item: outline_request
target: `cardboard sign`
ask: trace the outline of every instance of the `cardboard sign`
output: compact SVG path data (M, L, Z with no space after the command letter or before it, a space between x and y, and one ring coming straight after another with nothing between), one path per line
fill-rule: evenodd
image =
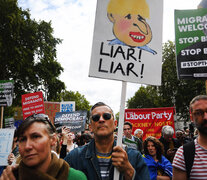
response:
M128 121L132 123L133 127L132 132L135 133L133 132L137 129L142 129L144 133L143 135L143 139L144 139L149 136L153 136L157 138L160 138L161 136L161 131L163 126L168 125L172 126L175 130L174 125L174 108L172 107L168 107L166 108L157 108L137 109L126 109L125 112L125 121Z
M64 101L66 102L61 102L60 105L60 112L71 112L75 111L75 101Z
M56 112L60 112L60 102L52 102L46 101L45 103L44 101L45 114L48 115L48 116L50 120L50 121L54 123L54 119L55 119Z
M16 128L14 124L14 118L12 117L8 117L10 118L5 118L4 123L4 127L7 128L15 129Z
M207 39L207 11L206 7L201 9L191 10L175 10L175 23L176 43L176 47L177 67L178 75L180 79L207 79L207 45L206 47Z
M42 92L34 92L36 93L31 93L22 95L22 103L23 119L24 119L29 116L35 113L37 114L42 113L44 113L44 103L43 96Z
M11 80L0 80L0 106L10 106L12 105L13 95L13 87L14 89L13 81Z
M12 148L14 133L14 129L0 129L0 166L7 166L8 164L7 159L8 161L8 156L10 153Z
M85 110L79 110L81 111L69 112L57 112L55 118L54 124L57 130L61 129L64 126L68 127L72 132L79 132L84 130L85 128L85 124L87 116L87 111Z
M159 85L161 84L161 74L162 52L162 30L163 8L163 0L110 0L97 0L97 6L94 33L92 51L89 74L90 77L95 77L107 79L119 80L127 82L144 83L144 84Z

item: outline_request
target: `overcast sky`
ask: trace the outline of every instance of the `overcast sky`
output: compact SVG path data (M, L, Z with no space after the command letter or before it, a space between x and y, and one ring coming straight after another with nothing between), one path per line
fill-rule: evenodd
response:
M89 101L91 105L99 101L102 101L111 106L115 113L119 112L121 93L121 81L107 80L96 78L92 78L88 77L89 67L91 52L96 7L97 0L18 0L19 6L25 9L30 9L31 17L37 21L40 20L51 21L54 29L54 36L63 40L62 44L58 45L57 50L57 59L61 64L64 69L64 71L59 79L66 83L67 90L78 91ZM164 0L163 30L163 43L169 40L174 41L174 9L196 9L201 0ZM140 84L131 83L127 83L126 101L133 96L140 86Z

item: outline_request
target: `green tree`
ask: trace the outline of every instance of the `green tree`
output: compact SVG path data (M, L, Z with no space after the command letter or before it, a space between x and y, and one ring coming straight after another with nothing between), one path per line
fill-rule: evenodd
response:
M21 105L21 95L27 92L44 91L45 99L49 101L55 100L59 100L61 91L65 89L65 84L58 79L63 69L56 59L56 47L62 40L53 37L53 29L50 22L41 21L37 22L31 19L30 16L29 10L22 10L17 4L17 0L0 0L0 62L0 69L1 73L0 76L0 80L14 80L14 105Z
M163 45L163 55L162 76L162 84L159 88L158 86L160 96L161 98L161 105L165 107L168 106L174 106L175 104L177 114L179 115L178 117L182 118L187 121L188 119L189 121L189 103L192 98L197 95L201 94L205 94L205 81L199 80L179 80L177 76L176 65L175 48L175 44L171 41L169 41Z
M201 80L179 80L177 77L176 65L175 50L175 44L171 41L167 41L163 46L163 53L162 76L162 81L161 86L150 86L142 87L136 92L134 96L127 101L127 108L142 108L165 107L170 107L175 106L177 114L179 118L183 118L185 121L189 120L189 103L192 98L197 95L201 94L205 94L205 82Z
M150 86L145 86L147 87L141 86L137 92L136 92L134 96L127 101L127 107L130 108L148 108L159 107L158 101L158 97L156 87Z
M75 101L75 109L78 110L86 110L90 111L91 106L90 105L90 104L86 99L83 94L82 96L77 90L77 92L69 91L65 91L61 93L61 97L63 101Z

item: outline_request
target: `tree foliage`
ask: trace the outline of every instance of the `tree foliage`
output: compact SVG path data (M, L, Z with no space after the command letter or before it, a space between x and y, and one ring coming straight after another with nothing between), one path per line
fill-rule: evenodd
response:
M78 92L69 91L65 91L61 93L61 97L63 101L75 101L75 109L78 110L87 110L89 111L91 107L89 104L90 104L86 99L84 96L85 95L82 95Z
M178 117L184 119L186 122L189 118L189 103L192 98L197 95L201 94L205 94L205 82L201 80L179 80L177 77L176 65L175 50L175 44L171 41L167 41L163 46L163 53L162 76L162 81L161 86L150 86L142 87L136 92L134 96L127 101L127 108L140 108L171 107L175 105Z
M38 22L30 18L30 14L28 10L22 10L17 4L17 0L1 0L0 3L0 59L0 69L1 73L0 76L0 80L14 80L14 104L19 105L21 101L21 95L27 92L44 91L45 99L49 101L54 100L59 100L61 91L65 88L65 84L58 79L63 69L56 59L56 47L61 41L60 39L53 37L53 29L51 26L51 22L40 21Z
M156 88L152 87L153 86L149 86L143 87L145 86L141 86L137 92L136 92L134 96L127 101L127 104L128 108L141 108L146 107L151 108L159 106L158 103L158 99L157 101L155 100L159 97L157 97L157 93Z

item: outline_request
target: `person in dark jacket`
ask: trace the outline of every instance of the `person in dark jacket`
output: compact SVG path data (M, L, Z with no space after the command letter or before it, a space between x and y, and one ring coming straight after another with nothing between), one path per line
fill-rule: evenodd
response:
M178 129L177 131L176 129L176 138L179 146L181 146L189 142L191 142L191 139L190 139L186 137L185 136L184 131Z
M160 139L159 139L162 144L163 144L164 148L164 156L172 163L174 157L176 152L179 147L180 146L178 141L174 138L173 137L174 133L174 129L171 126L167 125L162 127L162 133L161 131L162 135Z
M129 180L133 179L140 180L150 180L148 169L146 164L143 159L141 155L137 150L129 148L126 150L116 145L114 139L114 131L116 127L117 123L114 119L113 111L109 106L101 102L94 105L91 109L90 114L90 127L94 135L94 139L87 144L81 147L79 147L73 150L67 155L65 159L74 169L81 170L87 176L88 180L98 180L113 179L114 173L114 167L116 167L121 174L120 179L124 177L125 180Z

